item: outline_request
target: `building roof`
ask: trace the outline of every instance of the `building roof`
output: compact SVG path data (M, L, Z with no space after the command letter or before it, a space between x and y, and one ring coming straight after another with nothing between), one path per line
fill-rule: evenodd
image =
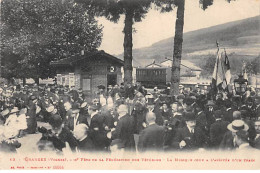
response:
M152 68L153 66L162 67L164 67L160 64L154 62L156 61L154 59L152 63L145 66L145 68Z
M66 58L61 59L57 61L52 61L50 64L54 66L72 66L81 61L87 59L85 58L90 58L94 56L98 56L103 58L107 58L118 63L119 64L123 66L124 62L124 61L109 54L102 50L98 51L92 52L89 52L84 55L73 56Z
M202 71L202 69L198 67L191 62L187 60L183 60L182 58L181 63L181 65L190 69L194 71ZM161 66L162 64L163 63L167 61L171 61L172 63L172 60L168 58L165 58L165 60L161 62Z

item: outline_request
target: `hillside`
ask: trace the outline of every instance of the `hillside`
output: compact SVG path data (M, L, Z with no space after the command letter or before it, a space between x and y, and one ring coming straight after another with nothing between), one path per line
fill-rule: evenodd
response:
M258 56L260 53L260 16L249 18L233 22L223 24L190 32L184 33L183 52L183 59L186 59L190 60L199 66L202 60L210 54L215 54L216 50L216 41L217 39L221 47L226 47L227 53L231 53L237 57L243 57L252 58ZM155 43L149 47L137 49L133 49L133 55L134 59L133 64L135 66L142 66L150 62L154 59L158 62L162 60L166 57L172 57L173 47L173 37ZM122 58L123 54L117 56Z

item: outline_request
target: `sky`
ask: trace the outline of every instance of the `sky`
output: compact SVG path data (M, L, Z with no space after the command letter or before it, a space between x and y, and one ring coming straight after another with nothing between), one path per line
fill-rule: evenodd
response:
M224 0L214 0L214 4L204 11L200 8L199 4L199 0L186 0L185 8L184 29L184 33L187 32L221 24L256 16L260 14L260 0L238 0L228 3ZM140 22L135 23L133 27L134 27L136 31L133 35L133 49L137 48L148 47L153 44L161 40L169 38L174 36L175 30L176 13L177 9L175 7L174 11L167 13L161 13L152 8L147 14L145 18ZM123 53L123 41L124 37L123 33L124 21L124 16L121 16L120 20L116 23L111 22L103 18L98 18L99 24L103 24L103 39L99 50L103 50L108 53L115 55Z

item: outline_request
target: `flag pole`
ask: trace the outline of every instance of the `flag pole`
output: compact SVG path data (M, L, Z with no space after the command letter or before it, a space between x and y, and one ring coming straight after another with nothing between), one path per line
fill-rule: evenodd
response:
M217 40L216 39L217 51L217 62L216 75L216 87L218 92L217 81L217 80L218 76L217 78L218 72L219 58L218 54L219 52L219 44Z

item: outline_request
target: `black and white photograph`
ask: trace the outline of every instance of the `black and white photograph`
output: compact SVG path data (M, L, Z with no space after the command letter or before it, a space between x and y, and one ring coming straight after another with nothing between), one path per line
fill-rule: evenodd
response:
M209 165L216 169L260 169L260 9L260 0L255 0L1 0L0 27L0 169L14 170L83 169L184 169L204 169Z

